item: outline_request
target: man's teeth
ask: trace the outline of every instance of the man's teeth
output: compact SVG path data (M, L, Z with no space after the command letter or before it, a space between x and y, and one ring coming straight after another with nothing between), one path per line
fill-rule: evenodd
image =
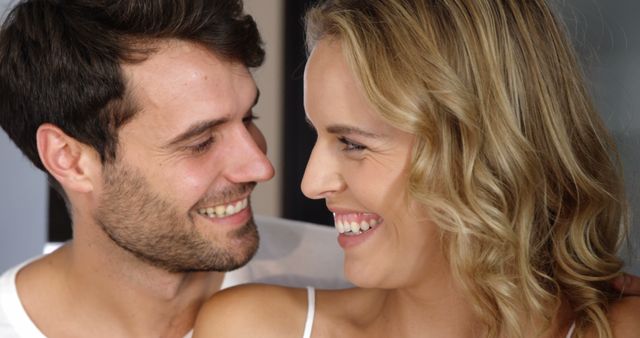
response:
M376 219L371 219L369 220L363 220L359 222L355 221L340 220L336 220L335 225L338 232L342 234L359 234L363 232L367 231L376 226L380 222Z
M248 204L248 197L239 201L233 203L215 206L204 208L199 209L198 212L200 214L212 218L219 218L231 216L238 213L243 210L247 208Z

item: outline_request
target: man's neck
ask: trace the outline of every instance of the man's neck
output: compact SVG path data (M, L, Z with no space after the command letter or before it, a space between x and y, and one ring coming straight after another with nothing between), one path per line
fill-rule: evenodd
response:
M169 273L142 262L129 253L98 236L87 237L81 236L50 255L27 266L18 275L18 290L25 308L38 327L49 337L86 337L89 332L91 337L181 337L191 329L198 311L203 302L219 289L224 277L223 273Z

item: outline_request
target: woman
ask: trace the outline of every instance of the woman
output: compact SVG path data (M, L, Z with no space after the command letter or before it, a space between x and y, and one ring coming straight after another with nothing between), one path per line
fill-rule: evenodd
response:
M640 302L636 297L619 300L607 283L620 274L623 263L616 254L627 227L626 205L615 150L588 96L569 44L544 1L474 0L332 0L311 9L307 16L307 39L311 53L305 72L305 110L318 135L301 187L309 198L324 199L335 218L339 244L345 251L345 275L358 287L350 290L309 292L271 286L246 286L220 292L204 307L195 329L195 337L505 337L638 337Z

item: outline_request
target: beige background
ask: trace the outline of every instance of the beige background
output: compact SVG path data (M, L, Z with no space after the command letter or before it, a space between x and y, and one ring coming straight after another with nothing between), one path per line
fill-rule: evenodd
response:
M261 92L260 100L254 111L259 118L256 123L260 128L268 141L268 156L274 165L276 173L275 177L267 183L259 184L252 196L252 206L257 214L280 216L281 204L281 181L280 177L282 156L281 152L282 142L281 132L283 89L281 77L283 64L283 43L282 39L284 19L283 0L245 0L245 10L253 16L257 23L263 39L267 56L264 65L255 72L255 79Z

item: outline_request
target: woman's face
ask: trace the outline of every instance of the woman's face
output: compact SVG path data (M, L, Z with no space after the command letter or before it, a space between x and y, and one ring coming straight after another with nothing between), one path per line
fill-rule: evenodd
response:
M345 274L354 284L364 287L394 288L424 280L426 275L440 273L445 267L438 230L418 203L409 198L407 190L408 175L414 139L413 135L402 131L385 122L368 101L345 60L339 41L326 39L320 41L312 52L306 67L304 82L305 108L308 119L317 132L317 140L308 163L302 183L303 194L312 199L323 198L334 217L336 228L339 232L338 241L345 253Z

